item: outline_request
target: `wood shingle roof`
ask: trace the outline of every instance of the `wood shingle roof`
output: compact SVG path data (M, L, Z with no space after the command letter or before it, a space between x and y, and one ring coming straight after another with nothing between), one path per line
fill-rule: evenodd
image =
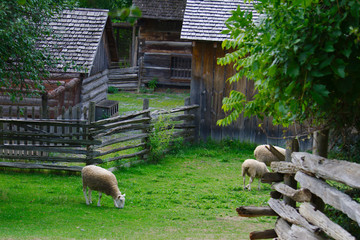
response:
M231 11L236 10L238 5L243 10L248 10L253 11L253 18L255 21L258 17L258 15L255 11L252 3L244 3L244 0L187 0L183 22L181 34L181 39L194 40L217 41L223 41L230 36L221 33L222 31L227 29L225 25L225 21L231 16Z
M106 25L111 23L108 19L108 10L94 9L75 9L73 10L64 10L62 14L56 17L49 23L56 37L49 37L41 40L40 47L46 47L49 49L51 56L62 60L55 69L52 69L51 72L63 72L64 63L71 65L67 72L89 73L90 72ZM75 66L79 67L77 70Z
M133 0L133 4L138 7L139 7L142 12L142 18L146 18L166 20L182 20L184 15L186 0Z

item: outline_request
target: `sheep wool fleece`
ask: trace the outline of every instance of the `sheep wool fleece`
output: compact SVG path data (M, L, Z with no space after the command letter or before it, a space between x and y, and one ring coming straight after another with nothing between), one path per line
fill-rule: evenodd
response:
M104 193L111 196L116 197L116 194L118 194L118 185L117 180L114 174L111 172L103 168L97 166L91 165L90 165L83 168L82 173L83 186L88 187L93 190Z

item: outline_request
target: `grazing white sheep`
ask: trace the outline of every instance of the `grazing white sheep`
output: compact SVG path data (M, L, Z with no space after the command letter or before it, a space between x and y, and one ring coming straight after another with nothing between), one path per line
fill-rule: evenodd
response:
M100 202L103 192L104 193L113 197L115 207L119 208L123 208L125 204L125 194L122 195L118 187L117 179L113 173L103 168L96 166L92 165L88 165L83 168L81 174L82 172L83 191L85 198L87 206L92 203L91 196L91 190L98 191L99 195L99 199L97 205L101 207ZM87 197L86 191L88 186L89 188L88 192L89 200Z
M254 178L258 178L258 190L260 190L260 179L263 175L264 173L269 172L269 171L264 163L253 159L248 159L243 162L242 167L243 185L243 189L248 188L250 192L251 190L251 183L253 182ZM247 186L245 186L246 176L247 174L250 178L249 183Z
M261 162L263 162L268 166L270 166L271 162L278 161L280 161L273 153L269 151L266 147L266 146L269 148L271 147L269 145L260 145L255 148L254 153L255 159ZM285 156L286 149L280 147L274 146L276 150L277 150L282 154Z

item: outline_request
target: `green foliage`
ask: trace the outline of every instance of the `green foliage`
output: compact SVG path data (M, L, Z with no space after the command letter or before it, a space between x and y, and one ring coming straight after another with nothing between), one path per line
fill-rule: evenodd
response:
M149 157L151 161L159 161L164 156L167 151L171 150L172 146L178 146L178 144L182 143L183 139L180 137L174 138L175 129L174 131L175 122L171 121L169 117L163 115L159 115L154 121L153 128L149 136L148 145L149 143L150 152Z
M111 10L110 11L119 9L123 8L127 8L131 6L132 2L131 0L100 0L102 1L96 0L79 0L79 7L88 8L107 9Z
M107 92L111 94L114 94L119 92L118 88L111 86L110 87L109 85L108 90Z
M153 90L155 90L156 86L157 87L158 80L155 76L153 79L148 82L148 87Z
M227 112L231 112L229 116L217 123L221 125L226 125L236 120L237 116L244 111L245 116L256 115L262 118L266 116L273 117L274 123L286 126L295 122L300 123L308 122L312 126L325 126L338 128L353 126L360 130L360 67L359 23L360 2L356 0L329 0L289 1L265 0L255 3L256 12L262 14L257 22L253 21L253 14L237 8L226 22L228 29L223 33L230 33L230 39L223 41L223 47L231 51L224 57L217 60L220 65L232 64L238 72L228 80L232 82L237 81L244 76L255 82L256 93L252 99L246 99L243 93L232 92L230 96L223 100L223 109Z
M45 39L53 34L48 23L49 19L61 12L64 8L73 6L74 2L70 0L0 0L0 64L0 88L13 89L10 93L13 100L21 99L23 94L35 94L31 89L44 90L41 79L47 76L50 68L62 59L54 59L49 53L47 48L38 48L39 39Z

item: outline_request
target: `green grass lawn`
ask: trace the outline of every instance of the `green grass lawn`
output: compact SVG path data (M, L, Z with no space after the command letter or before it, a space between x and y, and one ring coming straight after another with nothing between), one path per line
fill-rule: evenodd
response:
M65 175L47 174L36 171L29 172L0 171L0 239L247 239L251 231L273 228L275 219L270 217L252 218L244 218L238 217L235 209L242 205L265 205L269 198L270 186L263 183L261 192L256 190L257 180L253 183L252 192L242 191L241 164L245 159L252 157L253 145L243 144L229 141L221 144L210 143L194 146L187 146L175 154L169 154L157 163L140 165L114 172L119 182L119 189L126 194L126 203L124 209L114 208L112 198L104 195L102 199L102 207L96 207L97 193L93 192L93 202L92 206L86 206L82 191L81 175Z
M108 99L111 100L119 101L119 114L122 114L130 112L142 110L143 102L143 98L148 98L151 111L152 110L158 110L162 109L169 110L176 107L184 106L184 99L190 96L188 89L187 91L184 91L177 93L158 92L150 93L144 94L146 93L138 93L140 94L129 92L123 92L121 91L117 93L108 95Z

